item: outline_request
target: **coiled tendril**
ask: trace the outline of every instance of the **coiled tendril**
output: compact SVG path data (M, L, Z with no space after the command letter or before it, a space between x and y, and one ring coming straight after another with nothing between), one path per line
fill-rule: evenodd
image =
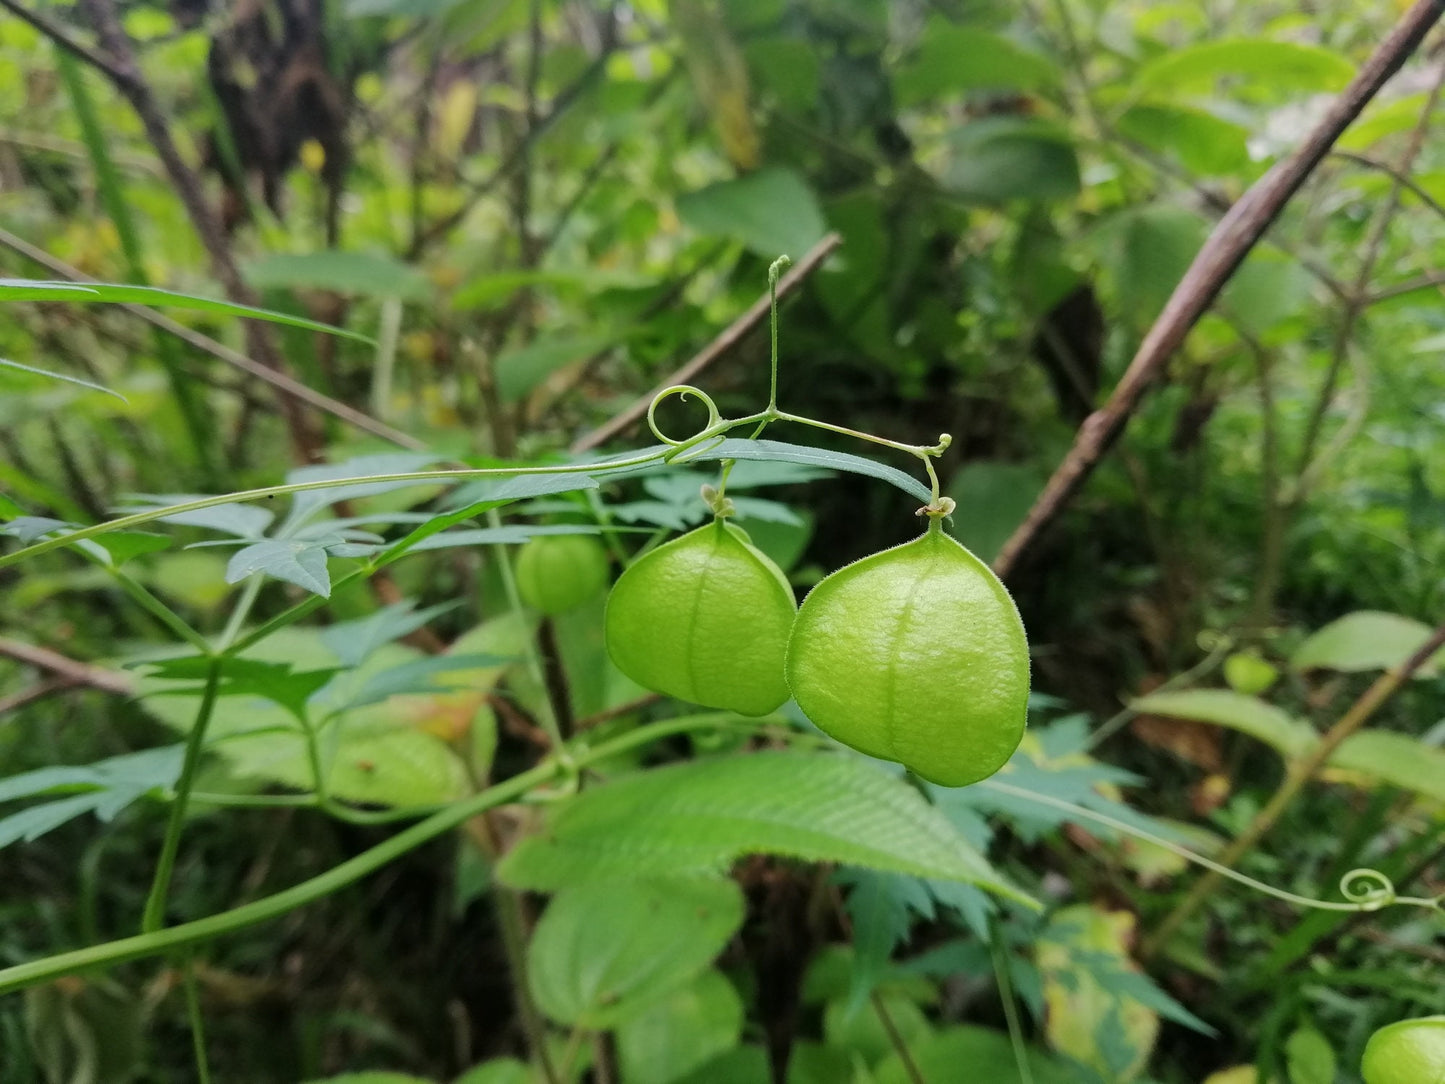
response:
M1393 881L1382 872L1371 868L1356 868L1345 873L1339 883L1340 892L1351 902L1368 911L1378 910L1395 902L1399 897Z
M682 384L670 386L657 393L649 405L646 418L649 429L660 442L669 445L678 450L667 453L664 458L669 461L684 461L702 454L721 443L725 439L721 434L710 441L704 441L700 447L685 449L689 454L683 455L683 448L721 424L723 420L714 400L704 391L694 386ZM655 419L655 413L660 403L673 394L685 401L689 396L697 396L708 409L708 419L703 427L688 437L681 439L670 437L661 430Z

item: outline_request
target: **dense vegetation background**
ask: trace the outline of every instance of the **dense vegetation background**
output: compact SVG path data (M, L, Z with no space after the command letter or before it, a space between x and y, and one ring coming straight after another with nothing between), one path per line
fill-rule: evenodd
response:
M1219 217L1302 138L1405 9L1404 5L960 0L337 0L3 0L0 9L0 276L148 284L339 325L360 340L180 306L162 326L130 306L4 295L0 357L118 392L0 367L0 515L90 524L129 509L311 477L395 473L437 464L545 464L654 443L630 407L706 346L765 291L769 262L842 240L783 300L780 397L790 410L913 444L954 437L939 466L959 539L992 560L1125 366ZM747 904L703 958L616 1021L525 996L516 953L546 902L497 883L492 859L537 828L531 807L506 806L303 908L197 948L0 997L0 1078L7 1083L197 1080L192 1021L203 1017L212 1080L290 1082L367 1069L472 1081L954 1081L966 1064L988 1081L1352 1082L1369 1032L1400 1017L1445 1010L1438 911L1318 912L1213 881L1165 849L1013 794L969 788L930 794L948 825L1047 908L1036 914L963 885L845 861L810 865L753 845L732 869ZM1212 854L1281 889L1335 902L1343 873L1372 866L1417 898L1445 893L1445 686L1427 659L1324 764L1300 765L1378 676L1414 655L1445 611L1445 150L1434 133L1445 62L1431 37L1340 139L1168 365L1099 469L1008 572L1033 648L1034 726L1002 780ZM556 708L566 734L613 735L688 711L621 681L599 648L601 600L545 623L512 606L496 550L470 545L410 557L265 642L216 707L212 733L250 735L203 760L165 914L175 924L271 896L391 837L402 820L529 768L546 748L539 719ZM312 509L333 532L290 536L240 573L216 534L263 547L271 502L191 514L104 552L52 551L0 572L0 965L134 934L148 894L178 763L44 776L181 741L201 699L134 668L180 643L176 622L227 643L339 580L367 545L478 497L415 487L330 494ZM916 532L916 499L875 479L773 463L735 481L743 522L798 586ZM619 554L702 519L702 469L674 469L503 509L509 522L610 524ZM342 815L284 804L317 781L293 731L318 683L262 688L288 666L351 678ZM760 321L692 377L732 416L768 401L768 334ZM710 764L745 739L699 731L597 765L603 781L664 760ZM839 434L768 433L917 467ZM702 413L669 399L657 416L665 432L692 432ZM583 910L606 932L620 898L595 887ZM533 646L559 661L542 676L508 661ZM584 965L566 957L530 961L574 976Z

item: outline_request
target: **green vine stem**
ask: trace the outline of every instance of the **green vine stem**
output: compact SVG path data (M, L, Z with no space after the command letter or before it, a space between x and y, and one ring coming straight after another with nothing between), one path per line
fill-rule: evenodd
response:
M530 634L524 638L524 660L529 675L539 690L538 719L548 737L552 749L564 763L571 766L558 718L558 707L554 705L535 637ZM506 544L499 543L492 547L510 610L520 618L525 619L525 610L518 588L510 553ZM487 513L489 525L499 527L502 521L494 508Z
M1005 950L999 930L997 915L990 915L988 920L990 933L989 944L991 958L1020 1084L1033 1084L1032 1070L1029 1062Z
M1069 802L989 778L975 785L1067 812L1072 817L1092 821L1129 836L1160 847L1192 863L1265 894L1300 907L1337 912L1373 912L1392 905L1414 906L1445 912L1445 897L1428 898L1399 896L1390 878L1377 870L1362 868L1351 870L1341 878L1340 890L1349 902L1332 902L1299 895L1254 879L1165 838L1112 817Z
M202 1014L193 958L188 957L182 964L184 992L196 1066L198 1084L209 1084L210 1078L209 1061Z
M1316 775L1342 743L1354 733L1445 644L1445 624L1441 624L1405 662L1379 676L1326 732L1304 752L1288 762L1284 779L1268 803L1258 811L1249 824L1228 846L1209 875L1200 879L1141 946L1141 956L1148 958L1160 950L1188 917L1203 904L1216 887L1221 876L1235 876L1229 868L1251 850L1273 827L1303 789ZM1440 901L1400 900L1396 902L1409 902L1440 908Z
M489 809L520 798L532 790L564 779L571 773L556 760L547 760L531 769L432 814L368 850L308 880L270 896L201 919L35 960L0 970L0 995L52 980L62 976L170 952L207 941L279 917L333 893L373 873L407 853ZM578 769L668 737L698 729L698 720L685 718L647 725L595 746L575 749L571 754ZM755 726L753 719L724 724L709 718L708 725Z
M213 658L207 669L205 685L195 720L187 738L182 768L171 807L161 852L144 909L141 927L143 936L159 930L163 923L166 903L191 790L204 746L206 734L217 697L221 668L220 660Z

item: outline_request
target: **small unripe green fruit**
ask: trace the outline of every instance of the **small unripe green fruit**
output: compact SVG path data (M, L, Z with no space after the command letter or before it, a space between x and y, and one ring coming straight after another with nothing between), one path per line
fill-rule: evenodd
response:
M609 597L604 622L607 649L618 669L644 687L696 704L756 716L773 711L789 698L783 671L787 640L797 609L792 590L778 566L752 545L746 533L720 518L642 556L619 577Z
M1011 596L990 569L933 521L923 537L855 562L823 579L803 601L789 643L785 674L798 707L818 728L843 743L872 756L900 762L925 779L946 786L962 786L987 777L1002 767L1021 743L1026 721L1029 690L1029 654L1024 628Z
M1361 1069L1365 1084L1445 1084L1445 1014L1400 1021L1377 1030L1369 1039L1364 1052Z
M518 555L514 571L519 595L524 603L546 615L557 615L582 605L602 591L609 577L607 552L597 539L584 535L540 535L526 541Z

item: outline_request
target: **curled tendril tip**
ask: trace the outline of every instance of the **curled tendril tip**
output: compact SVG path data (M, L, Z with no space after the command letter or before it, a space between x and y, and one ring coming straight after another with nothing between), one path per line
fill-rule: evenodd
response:
M676 447L687 443L721 423L722 418L714 400L703 390L691 385L673 385L658 392L649 405L646 418L649 429L660 442ZM655 413L661 402L672 395L676 395L684 401L690 396L695 396L703 402L709 412L706 424L695 433L685 439L675 439L662 432L655 419Z
M1351 902L1357 904L1364 910L1376 910L1389 905L1398 899L1398 894L1392 880L1380 871L1370 868L1355 868L1344 874L1339 885L1341 893Z

